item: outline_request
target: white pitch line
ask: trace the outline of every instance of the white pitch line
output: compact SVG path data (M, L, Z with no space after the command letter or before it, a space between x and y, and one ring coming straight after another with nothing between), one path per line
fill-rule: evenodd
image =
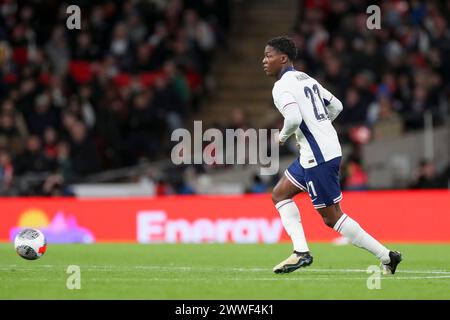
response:
M317 277L309 278L305 277L299 278L284 278L281 276L275 276L271 278L224 278L219 281L225 282L228 281L294 281L318 281L353 280L367 280L367 277L347 277L343 278ZM200 278L192 278L188 279L182 278L146 278L142 279L132 279L137 282L144 280L145 281L210 281L210 279ZM388 279L397 280L412 280L433 279L450 278L450 276L426 276L424 277L382 277L382 280ZM129 281L129 278L115 278L110 281L112 281ZM94 278L90 279L87 279L87 281L109 281L104 279L98 278Z
M271 278L225 278L220 280L220 282L235 281L325 281L348 280L354 280L358 281L363 280L367 280L367 277L349 277L341 278L319 277L307 278L309 277L295 278L290 277L288 278L284 278L281 276L275 276ZM146 282L161 281L174 282L211 281L210 279L200 278L188 278L190 279L182 278L144 278L140 279L132 278L114 278L110 279L96 278L89 278L84 280L87 282L91 281L98 282L112 282L116 281L133 282L140 282L144 281ZM426 276L424 277L383 277L382 280L414 280L435 279L450 278L450 276Z
M278 278L257 278L251 279L237 278L225 279L223 280L244 281L276 281L280 280L291 281L316 281L320 280L321 281L326 280L324 281L345 280L367 280L367 277L346 277L332 278L328 277L298 278L282 278L282 276L278 276ZM435 276L413 277L406 277L390 276L384 277L382 276L381 280L414 280L431 279L435 279L450 278L450 274L449 276Z
M214 271L215 272L245 272L243 273L252 272L272 272L271 268L252 267L246 268L222 267L218 267L212 266L208 267L204 266L195 267L189 266L119 266L97 265L80 265L81 270L95 271L93 270L116 272L123 271L146 270L154 270L170 272L173 271L196 272ZM330 269L307 268L297 271L305 274L310 273L367 273L367 269ZM32 268L23 268L20 266L12 265L10 266L0 266L0 271L11 271L11 269L15 269L15 271L36 271L40 268L49 269L60 269L65 272L67 265L37 265ZM411 274L433 274L450 275L450 271L442 270L408 270L399 269L398 274L404 273Z
M272 277L258 278L224 278L219 280L218 282L236 281L332 281L349 280L354 281L367 280L367 277L340 277L336 278L326 277L284 277L280 274ZM84 281L88 283L91 282L112 282L116 281L125 282L153 282L157 281L172 282L212 281L210 279L200 278L147 278L143 277L139 278L134 278L114 277L106 279L102 278L93 278L85 277ZM418 280L441 279L449 279L450 275L445 276L434 276L412 277L392 276L382 277L381 280ZM14 282L21 281L46 282L54 282L59 279L20 277L17 278L10 280L14 280Z

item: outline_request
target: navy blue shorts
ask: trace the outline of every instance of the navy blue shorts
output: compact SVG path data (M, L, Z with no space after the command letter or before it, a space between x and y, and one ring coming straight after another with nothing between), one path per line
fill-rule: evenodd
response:
M288 168L285 172L286 177L296 186L304 191L308 192L311 198L313 205L316 209L327 207L342 200L342 194L339 181L339 171L341 156L328 161L311 168L305 169L301 166L297 158Z

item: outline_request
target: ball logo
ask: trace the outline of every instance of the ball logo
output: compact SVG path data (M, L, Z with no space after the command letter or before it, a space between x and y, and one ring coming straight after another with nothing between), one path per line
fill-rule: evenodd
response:
M40 247L38 251L38 253L43 254L45 253L47 248L47 244L44 244L44 246Z
M39 257L38 256L34 250L29 246L25 245L21 245L16 248L16 250L17 254L25 259L30 260L35 260Z
M24 239L31 240L36 239L39 235L39 233L32 229L25 229L19 233L19 237Z

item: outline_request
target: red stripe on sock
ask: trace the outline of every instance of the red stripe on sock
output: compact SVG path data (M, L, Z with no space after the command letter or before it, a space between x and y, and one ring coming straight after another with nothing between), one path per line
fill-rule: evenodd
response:
M342 221L337 229L338 232L340 232L340 229L343 224L348 217L347 215Z
M291 201L284 203L280 206L275 208L278 210L280 210L283 206L292 202L293 202L292 199Z

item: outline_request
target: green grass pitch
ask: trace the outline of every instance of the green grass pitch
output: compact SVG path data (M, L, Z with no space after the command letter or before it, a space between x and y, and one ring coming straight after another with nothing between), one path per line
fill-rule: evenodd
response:
M272 273L272 267L290 254L291 248L290 244L252 245L206 244L189 245L175 244L154 244L148 245L130 244L50 245L45 255L40 260L28 261L17 256L11 244L0 244L0 299L198 299L373 299L450 299L450 245L431 245L393 244L388 247L402 251L404 259L394 276L382 276L379 289L367 289L367 280L369 275L366 271L369 265L378 265L377 261L370 253L349 245L337 246L330 244L310 244L314 258L314 262L310 267L301 269L289 274L277 275ZM81 289L69 290L66 286L67 278L71 275L66 273L68 265L79 265L81 272Z

